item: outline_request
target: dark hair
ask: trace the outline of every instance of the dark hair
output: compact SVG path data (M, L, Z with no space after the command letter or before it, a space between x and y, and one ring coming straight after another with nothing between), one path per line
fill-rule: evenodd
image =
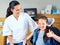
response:
M9 7L7 8L7 12L6 17L7 17L13 14L14 13L10 10L15 8L13 7L20 4L18 1L12 1L9 3Z
M48 21L48 20L46 16L42 16L38 19L42 19L46 20L47 23Z
M47 26L45 30L45 32L43 38L44 42L45 42L49 39L46 34L49 32L49 27ZM42 19L46 20L47 24L48 22L48 20L46 16L42 16L38 19Z

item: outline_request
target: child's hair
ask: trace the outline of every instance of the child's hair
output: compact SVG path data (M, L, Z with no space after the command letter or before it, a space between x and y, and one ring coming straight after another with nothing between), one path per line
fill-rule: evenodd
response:
M46 34L49 32L49 27L47 26L45 30L45 32L43 38L44 42L48 40L49 39ZM46 20L46 23L48 23L48 20L46 16L42 16L38 19L42 19Z
M38 19L42 19L46 20L47 23L48 21L48 20L46 16L42 16Z

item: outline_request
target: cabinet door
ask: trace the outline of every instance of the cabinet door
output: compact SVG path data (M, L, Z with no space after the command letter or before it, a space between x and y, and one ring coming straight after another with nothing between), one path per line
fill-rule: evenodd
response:
M5 19L6 18L0 18L0 45L4 45L4 37L3 37L1 32L3 27L3 23Z
M4 38L0 33L0 45L4 45Z

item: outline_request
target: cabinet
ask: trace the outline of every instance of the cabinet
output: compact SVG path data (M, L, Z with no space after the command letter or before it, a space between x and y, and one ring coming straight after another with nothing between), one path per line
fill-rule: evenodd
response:
M2 30L3 26L2 23L4 22L5 18L0 18L0 45L4 45L4 37L2 35Z

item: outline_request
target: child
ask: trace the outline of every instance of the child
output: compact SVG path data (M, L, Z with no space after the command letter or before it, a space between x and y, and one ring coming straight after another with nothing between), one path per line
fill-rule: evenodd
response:
M49 36L48 33L51 32L51 31L48 26L48 20L46 16L41 16L38 21L38 27L39 25L38 29L35 30L31 39L32 45L57 45L57 44L51 37L47 37ZM51 41L52 41L52 42L51 43Z

